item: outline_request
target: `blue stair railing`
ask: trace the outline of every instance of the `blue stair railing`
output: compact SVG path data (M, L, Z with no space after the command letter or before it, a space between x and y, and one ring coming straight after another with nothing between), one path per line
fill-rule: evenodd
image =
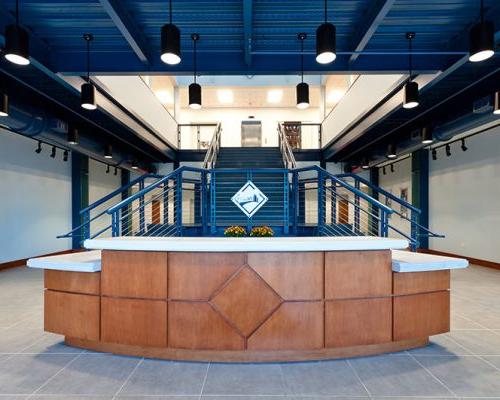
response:
M57 238L80 238L81 243L86 239L91 239L106 233L112 228L109 222L109 217L107 212L109 208L123 199L123 197L128 197L131 189L136 186L141 190L147 186L147 181L151 180L155 181L163 177L155 174L144 174L133 180L86 207L79 212L83 222L79 225L73 228L70 232L57 236Z

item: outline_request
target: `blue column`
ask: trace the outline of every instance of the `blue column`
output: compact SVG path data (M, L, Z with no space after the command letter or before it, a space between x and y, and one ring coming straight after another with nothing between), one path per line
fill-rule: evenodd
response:
M85 221L80 214L80 210L87 207L89 205L88 194L89 183L88 182L88 157L79 153L73 152L71 156L72 188L72 229L73 229L79 226ZM75 236L72 237L72 249L81 249L82 240L88 238L90 234L90 224L86 224L82 232L83 236L79 236L81 232L75 232ZM87 216L86 221L90 218Z
M411 176L412 198L412 204L422 211L417 219L416 215L415 218L421 226L428 227L429 225L429 151L426 149L421 149L412 153L412 172ZM425 249L429 249L429 240L427 236L421 236L419 239L419 247ZM423 233L424 232L417 232L414 234Z

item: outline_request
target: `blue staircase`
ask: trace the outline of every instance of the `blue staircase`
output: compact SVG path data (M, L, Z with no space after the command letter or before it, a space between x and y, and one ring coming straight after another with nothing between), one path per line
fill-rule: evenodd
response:
M284 168L282 156L279 147L222 147L219 151L215 168L276 168L280 169Z

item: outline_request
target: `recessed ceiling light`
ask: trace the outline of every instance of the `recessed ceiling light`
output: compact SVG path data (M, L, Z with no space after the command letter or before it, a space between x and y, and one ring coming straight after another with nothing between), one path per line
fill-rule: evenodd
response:
M270 103L274 104L279 103L282 101L283 95L283 90L279 89L272 89L267 92L267 102Z
M234 100L234 98L233 91L228 89L221 89L217 91L217 95L218 101L222 104L232 104Z

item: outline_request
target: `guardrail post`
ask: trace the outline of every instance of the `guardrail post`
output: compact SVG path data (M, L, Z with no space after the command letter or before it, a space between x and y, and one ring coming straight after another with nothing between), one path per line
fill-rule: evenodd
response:
M182 236L182 226L183 228L182 221L182 172L181 172L177 174L176 185L176 191L175 212L176 218L175 216L175 221L177 228L178 236Z
M211 222L210 225L211 225L210 229L212 234L215 234L217 230L216 223L216 194L217 196L216 189L216 172L213 170L211 170L210 189L210 218Z
M416 222L417 224L418 215L412 210L410 211L411 227L411 240L412 238L411 249L412 251L416 251L418 247L418 230Z
M83 229L84 230L83 235L85 240L88 239L90 239L90 211L85 211L83 215L84 226Z
M360 199L358 195L355 195L355 202L354 223L354 229L356 233L360 233ZM360 191L360 184L359 180L355 180L355 188Z
M139 209L140 219L139 217L140 223L140 227L139 227L141 235L144 234L145 230L145 203L144 196L141 196L139 200ZM144 189L144 180L139 181L139 191L140 191Z
M207 210L207 199L208 201L207 193L207 176L208 172L204 170L201 174L201 190L200 194L201 198L201 217L202 231L204 235L206 235L208 231Z
M324 217L324 196L323 175L322 170L318 170L317 182L318 188L317 187L318 197L318 233L321 233L322 228L325 222Z
M387 237L388 235L388 214L386 211L382 210L381 221L381 237Z
M283 215L284 221L284 234L288 234L289 232L289 227L290 223L289 218L289 202L290 190L289 185L288 170L287 170L283 173L284 189L284 217Z
M298 173L294 171L292 173L292 187L293 193L292 200L292 218L293 232L295 235L297 234L298 220L297 220L299 208L299 192Z
M163 190L163 196L162 194L163 202L163 224L168 225L169 221L169 203L168 199L169 191L169 184L168 179L165 183L164 181Z
M119 214L118 216L119 210L112 213L112 236L115 237L116 237L120 236L119 227Z
M337 221L337 195L336 191L337 191L336 183L332 179L331 182L331 190L332 194L331 199L331 223L336 225Z

